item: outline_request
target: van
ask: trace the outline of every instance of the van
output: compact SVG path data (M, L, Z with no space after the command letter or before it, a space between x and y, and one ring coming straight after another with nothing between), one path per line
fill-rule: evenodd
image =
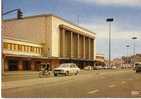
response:
M135 71L137 72L141 72L141 62L137 62L136 64L135 62Z

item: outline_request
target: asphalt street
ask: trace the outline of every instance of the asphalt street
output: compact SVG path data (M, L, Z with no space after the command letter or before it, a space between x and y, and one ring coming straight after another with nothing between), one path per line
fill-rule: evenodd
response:
M6 86L3 86L2 91L2 97L12 97L14 98L19 97L30 98L28 97L41 98L39 97L45 98L43 97L50 98L92 98L99 97L104 98L102 97L111 98L121 98L121 97L125 98L141 97L141 73L136 73L132 70L126 69L122 70L107 70L87 71L81 71L81 73L79 75L75 76L76 75L64 77L56 77L44 78L28 79L29 82L25 82L27 83L31 83L29 85L23 84L23 86L15 87L9 88L11 87L3 88ZM23 83L25 83L24 81L18 82ZM11 82L6 82L9 83Z

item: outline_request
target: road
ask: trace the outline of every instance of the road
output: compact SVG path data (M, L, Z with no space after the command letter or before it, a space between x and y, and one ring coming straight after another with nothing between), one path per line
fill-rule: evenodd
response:
M84 71L78 75L76 76L59 77L43 78L32 79L28 80L31 84L23 86L16 87L10 88L11 87L4 88L3 86L2 91L2 97L11 97L15 98L17 97L32 98L30 97L38 98L42 97L42 98L46 97L47 98L88 98L102 97L100 98L107 97L114 98L127 97L125 98L134 97L141 97L141 73L136 73L132 70L128 70L124 69L126 70L106 70L88 71ZM21 81L21 83L25 83L23 82ZM6 82L9 83L11 82Z

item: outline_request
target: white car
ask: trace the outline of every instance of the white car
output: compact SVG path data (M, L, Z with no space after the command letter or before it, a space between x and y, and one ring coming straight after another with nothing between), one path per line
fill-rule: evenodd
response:
M59 74L65 74L63 75L67 76L71 74L73 74L77 75L80 71L80 70L76 64L72 63L63 63L65 64L61 64L58 68L56 68L53 70L54 74L54 76L57 76Z
M116 66L112 66L112 69L116 69L117 67Z
M95 70L99 70L104 68L101 66L95 66Z
M85 68L84 66L84 70L93 70L92 66L86 66Z

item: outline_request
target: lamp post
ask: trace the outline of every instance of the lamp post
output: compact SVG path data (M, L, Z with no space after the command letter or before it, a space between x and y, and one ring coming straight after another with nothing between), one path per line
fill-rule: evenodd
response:
M111 22L115 21L114 20L113 18L107 18L106 21L109 22L109 67L111 67Z
M135 41L137 38L138 37L134 37L130 38L133 40L133 65L135 68L135 61L136 61L135 57L136 59L135 55L136 53L135 52L136 48L135 50L136 45L135 47Z
M2 16L4 16L13 12L17 11L17 19L22 19L23 17L23 11L22 13L21 9L15 9L8 11L4 13L2 13Z
M127 51L127 57L126 55L127 59L126 57L126 63L128 67L128 49L130 46L131 45L126 45Z

